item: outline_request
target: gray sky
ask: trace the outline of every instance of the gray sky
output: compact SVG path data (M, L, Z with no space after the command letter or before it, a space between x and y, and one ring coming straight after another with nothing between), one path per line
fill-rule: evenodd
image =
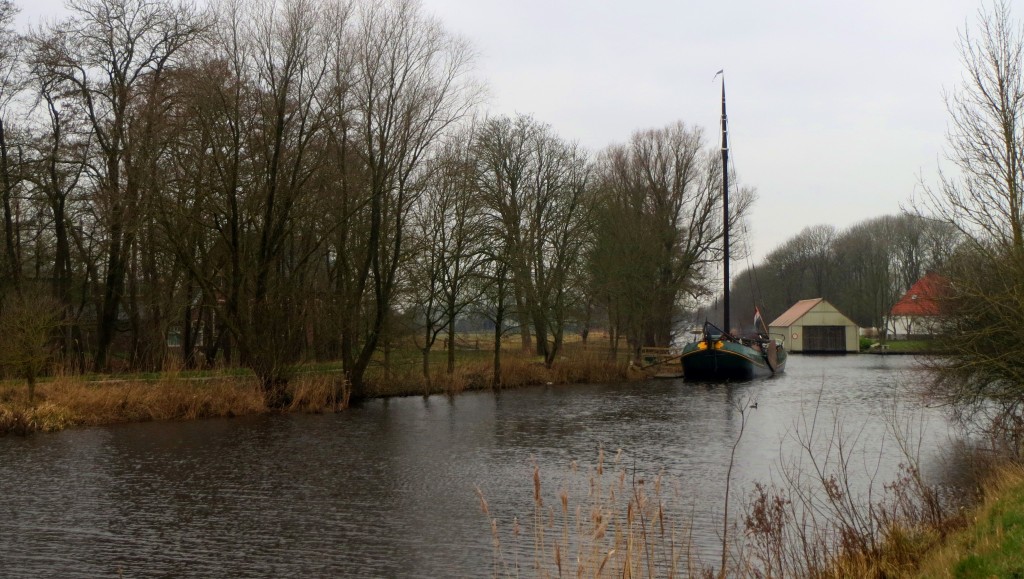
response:
M956 49L958 32L976 21L979 0L865 0L844 3L825 0L788 0L772 3L755 0L422 0L425 11L438 17L452 31L467 37L479 52L476 72L489 86L488 110L497 114L527 113L595 152L612 143L626 142L634 130L661 127L678 120L704 127L709 143L718 143L719 86L711 81L717 69L726 70L732 161L742 184L757 187L759 196L750 221L753 259L757 260L808 225L827 223L843 228L869 218L898 212L918 187L920 177L932 183L943 150L947 119L942 93L958 84L962 72ZM61 13L62 1L51 0L16 0L22 7L21 23Z
M719 86L711 82L716 70L726 69L732 160L742 184L756 186L759 196L750 222L754 259L759 259L806 226L827 223L842 228L872 217L899 212L922 177L931 182L943 148L947 119L942 90L956 86L962 73L955 42L967 22L974 24L980 4L977 0L863 0L851 3L820 0L759 1L755 0L588 0L423 0L425 8L472 42L480 52L478 69L491 87L490 109L501 114L529 113L592 150L627 140L634 130L663 126L677 120L704 127L710 142L718 143Z

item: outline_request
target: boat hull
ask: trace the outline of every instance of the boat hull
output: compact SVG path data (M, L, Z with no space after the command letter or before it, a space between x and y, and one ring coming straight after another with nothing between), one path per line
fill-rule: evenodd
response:
M743 344L729 341L710 344L704 341L686 345L681 356L681 363L685 380L693 381L741 381L770 376L784 370L786 356L784 352L778 352L778 360L774 369L769 364L767 358L761 351Z

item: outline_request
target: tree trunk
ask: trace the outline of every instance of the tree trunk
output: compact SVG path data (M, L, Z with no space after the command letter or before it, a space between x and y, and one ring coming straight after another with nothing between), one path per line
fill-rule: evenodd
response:
M424 346L421 350L421 355L422 373L425 385L424 392L425 394L429 392L431 384L430 367L430 363L429 359L431 350L429 346Z
M266 376L260 378L263 395L266 406L271 409L283 409L289 406L292 401L292 397L287 388L288 384L288 380L280 377Z
M501 347L503 332L504 308L500 301L495 313L494 343L493 352L493 361L492 390L500 390L502 385L501 374Z
M109 370L108 360L110 347L113 341L121 303L122 286L125 275L125 265L121 250L122 236L121 228L119 223L115 223L111 231L111 241L108 249L107 272L103 288L103 296L97 330L97 347L94 368L95 372L105 372Z
M196 338L196 328L200 324L193 322L192 293L192 286L191 275L185 285L185 302L180 349L183 366L187 369L193 369L195 366Z
M11 202L13 193L10 173L8 147L6 140L5 127L1 118L0 121L0 179L2 179L2 197L4 218L5 240L5 250L8 272L11 283L19 295L21 291L20 277L21 271L16 243L15 228L12 203Z
M549 348L548 341L548 330L547 323L542 313L535 310L533 313L535 341L535 354L547 360Z
M532 344L530 328L529 317L525 307L525 301L521 296L519 291L516 291L516 300L520 329L521 344L523 352L530 352L532 349Z
M449 315L448 325L449 347L447 353L447 374L450 375L454 374L455 364L455 315Z

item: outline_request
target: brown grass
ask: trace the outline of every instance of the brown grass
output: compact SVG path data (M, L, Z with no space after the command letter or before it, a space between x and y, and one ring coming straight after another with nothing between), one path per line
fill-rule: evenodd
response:
M260 414L268 411L256 380L249 378L228 377L205 379L185 379L172 376L152 381L130 379L89 382L73 377L61 377L37 386L35 403L30 405L25 385L9 383L0 385L0 432L22 433L56 431L67 427L164 420L187 420ZM348 403L347 390L339 382L336 375L297 376L288 384L293 400L288 410L296 412L324 412L344 408Z
M967 557L987 561L1005 547L1003 543L1013 525L1019 529L1024 514L1020 510L1024 493L1024 465L1017 463L1002 463L991 468L981 481L980 488L982 496L979 504L965 514L964 521L968 524L932 549L924 553L913 577L922 578L964 576L980 576L979 570L970 568L957 570ZM1009 555L1016 560L1016 569L1000 576L1019 577L1024 570L1020 551Z
M292 396L292 400L288 410L294 412L318 413L338 411L348 407L350 394L349 384L338 374L305 374L293 378L289 384L289 389Z
M26 385L18 382L0 382L0 434L59 430L69 427L161 420L180 420L260 414L268 411L255 378L241 376L223 376L208 378L185 377L175 368L170 368L153 381L137 377L92 381L76 376L60 376L37 386L34 402L30 404ZM644 375L627 375L626 366L608 360L605 354L580 350L558 360L552 369L548 369L534 357L517 352L506 352L503 358L502 388L514 388L532 385L620 381ZM465 391L491 389L492 372L490 361L461 362L452 375L437 369L428 387L419 366L407 364L387 371L381 366L374 367L366 376L370 395L376 397L439 394L456 395ZM314 372L295 375L288 384L291 401L286 412L332 412L348 407L350 392L348 385L336 372Z
M265 411L262 398L255 381L226 378L206 380L185 380L172 377L156 381L120 380L89 382L73 377L61 377L37 386L37 404L29 404L24 385L3 384L0 388L0 432L53 431L68 427L159 420L180 420L253 414Z
M509 389L535 385L616 382L645 379L650 375L640 372L630 372L628 365L608 359L607 353L582 350L571 352L557 360L551 369L547 368L536 356L513 350L503 353L502 365L501 388ZM434 368L429 387L423 377L421 367L418 363L395 366L387 370L380 365L368 370L366 378L370 395L379 397L439 394L456 395L465 391L486 390L491 388L493 373L491 361L460 361L451 375L442 368Z
M668 489L660 474L647 479L640 477L623 465L618 454L607 465L604 451L600 449L596 465L583 472L574 461L554 496L545 491L544 477L535 464L533 474L533 515L522 527L517 518L509 525L492 516L483 492L477 489L481 510L490 522L494 552L492 576L520 576L521 566L530 564L519 560L520 542L532 541L532 577L647 577L710 576L711 572L692 552L692 543L688 521L676 518L668 508L668 504L681 502L679 491Z

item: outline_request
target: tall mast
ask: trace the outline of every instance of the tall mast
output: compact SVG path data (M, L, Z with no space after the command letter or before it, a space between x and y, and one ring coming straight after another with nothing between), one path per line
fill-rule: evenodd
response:
M731 331L730 326L730 274L729 263L730 259L729 216L729 198L728 145L726 103L724 76L722 81L721 148L723 179L723 212L724 232L723 236L724 254L723 268L724 282L724 295L723 302L724 314L722 330L727 333Z

